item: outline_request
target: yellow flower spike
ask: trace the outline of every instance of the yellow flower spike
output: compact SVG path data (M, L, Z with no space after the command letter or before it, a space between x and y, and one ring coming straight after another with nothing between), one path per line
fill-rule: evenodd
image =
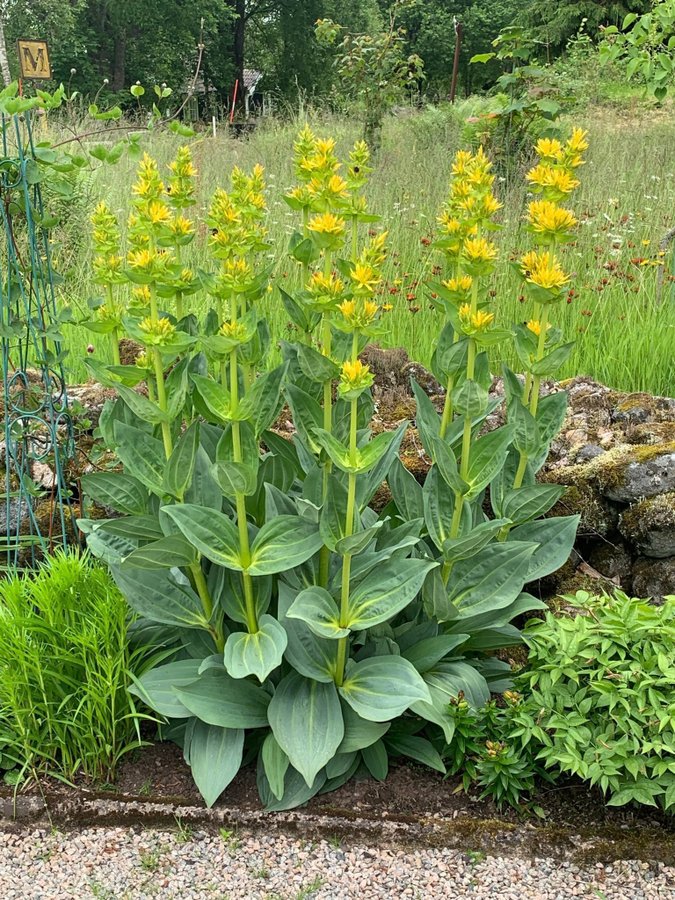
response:
M356 311L356 301L352 300L345 300L340 304L338 308L346 320L351 323L355 315Z
M349 276L354 286L354 290L357 292L372 294L375 288L381 280L381 277L371 265L358 261L350 271Z
M148 221L153 225L167 225L171 219L171 213L168 207L162 201L156 200L151 200L148 204L144 214Z
M234 340L241 341L245 339L247 335L245 326L239 322L234 323L228 322L224 322L219 329L219 335L230 338Z
M155 199L160 199L164 193L164 185L159 174L158 166L156 161L146 153L139 164L137 180L132 190L138 197L141 202L149 201Z
M327 182L326 189L327 193L331 194L334 199L342 198L347 196L347 182L340 176L334 173Z
M346 224L344 219L330 212L327 212L313 216L308 225L309 230L322 234L334 237L341 237L345 232Z
M564 169L540 163L529 171L526 177L529 183L542 190L551 192L555 195L565 195L570 193L579 186L580 182L568 171Z
M331 274L327 276L320 272L313 273L306 286L307 291L314 297L319 298L328 298L333 299L338 297L344 292L344 284L342 280L336 277Z
M548 251L539 253L531 252L525 255L521 260L521 271L527 282L551 291L560 290L571 280L564 272L555 256Z
M144 333L147 337L147 343L154 345L160 345L166 343L172 336L175 332L175 327L168 318L153 319L149 316L140 321L138 326L140 331Z
M374 381L374 377L368 366L357 359L353 362L349 361L345 362L342 367L340 377L340 392L345 393L349 391L357 391L364 390L371 386Z
M452 175L456 177L466 175L470 170L470 164L473 159L473 155L471 151L459 149L456 153L452 168Z
M588 149L589 145L587 140L588 132L582 129L577 127L573 131L571 136L566 145L573 153L583 153Z
M192 222L186 216L175 216L170 220L169 227L171 232L175 238L183 238L193 234L194 232L194 227Z
M495 318L494 314L480 310L471 315L471 325L473 329L478 332L485 331L494 320Z
M493 261L497 258L497 249L495 245L482 237L467 238L464 242L463 251L463 255L466 260L471 263L489 263Z
M148 285L140 285L132 288L132 296L137 300L144 305L146 305L150 302L151 296L151 291Z
M559 160L563 155L563 147L560 141L556 139L542 138L536 142L535 149L537 155L544 159L553 160Z
M551 236L565 234L577 225L577 219L571 211L548 200L537 200L530 203L528 207L528 214L527 219L533 230L538 233Z
M131 250L127 256L127 261L130 268L138 270L150 271L154 266L157 259L157 254L155 250L148 248L143 249Z
M442 281L442 285L451 291L457 292L468 293L471 289L473 282L472 276L467 275L462 275L462 276L451 278L452 279Z
M529 320L526 325L527 329L532 332L536 336L540 336L542 328L540 320ZM552 326L551 323L547 323L546 328L547 332Z

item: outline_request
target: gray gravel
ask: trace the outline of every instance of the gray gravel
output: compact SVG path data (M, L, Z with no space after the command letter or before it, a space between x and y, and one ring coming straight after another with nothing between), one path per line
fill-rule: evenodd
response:
M224 832L213 834L188 829L171 831L100 828L68 833L41 830L0 833L0 899L5 900L89 900L141 900L159 898L182 900L373 900L377 898L504 900L675 900L675 868L635 861L584 867L552 860L492 857L446 849L373 848L337 841L308 842L279 834L265 836Z

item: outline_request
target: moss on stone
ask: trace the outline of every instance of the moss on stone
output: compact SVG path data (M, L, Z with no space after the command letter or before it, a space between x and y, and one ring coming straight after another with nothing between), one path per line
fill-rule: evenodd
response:
M621 515L619 527L622 534L631 541L639 542L650 532L675 527L675 491L653 497L634 504Z

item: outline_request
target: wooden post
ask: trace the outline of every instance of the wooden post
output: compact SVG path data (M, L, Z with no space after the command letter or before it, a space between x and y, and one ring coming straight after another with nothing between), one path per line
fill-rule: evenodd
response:
M455 17L454 21L455 39L455 47L453 65L452 78L450 96L450 102L454 103L455 101L458 73L459 62L461 47L463 32L463 25Z
M234 86L232 104L230 116L230 124L234 123L233 122L235 111L239 82L239 79L237 78Z

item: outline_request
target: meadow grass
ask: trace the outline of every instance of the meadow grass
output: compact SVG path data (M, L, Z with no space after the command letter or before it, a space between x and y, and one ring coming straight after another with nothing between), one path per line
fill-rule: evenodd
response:
M657 245L667 230L675 225L675 122L653 111L622 112L599 107L573 119L589 131L590 149L572 205L580 221L576 242L564 249L566 269L571 273L574 295L557 307L552 315L576 347L560 378L585 373L617 389L675 394L675 284L666 278L661 304L656 303ZM461 117L450 110L432 109L387 121L383 145L367 190L369 207L383 218L376 227L388 230L390 255L385 268L384 300L392 304L385 345L404 347L412 358L427 365L442 319L431 307L426 282L432 278L432 267L443 259L427 245L434 232L436 215L445 197L453 154L462 143ZM233 138L224 130L215 138L208 134L191 141L199 172L198 203L190 215L201 222L215 186L226 185L233 165L249 168L258 161L265 165L268 185L270 260L274 265L272 280L291 291L299 284L298 266L286 254L288 240L299 221L282 196L294 182L291 154L294 137L303 120L289 123L270 121L247 138ZM59 302L71 305L79 318L87 314L87 300L100 292L91 280L88 217L97 199L105 199L124 221L129 209L136 162L126 158L115 167L103 166L86 177L55 236L55 264L66 277L59 289ZM521 223L528 194L522 177L500 182L495 186L504 206L501 215L502 230L495 236L503 259L493 280L494 308L501 323L528 320L532 310L520 301L518 283L507 261L532 245ZM86 377L81 361L90 342L97 357L108 359L106 338L66 325L69 380ZM327 116L312 116L309 122L319 135L336 137L342 156L360 135L358 123ZM171 159L181 139L157 133L144 139L144 148L164 164ZM263 300L275 340L287 335L287 319L276 290ZM202 225L188 254L193 267L213 268L206 247L207 231ZM209 299L197 294L192 310L204 312ZM665 271L675 273L675 259L669 250Z

